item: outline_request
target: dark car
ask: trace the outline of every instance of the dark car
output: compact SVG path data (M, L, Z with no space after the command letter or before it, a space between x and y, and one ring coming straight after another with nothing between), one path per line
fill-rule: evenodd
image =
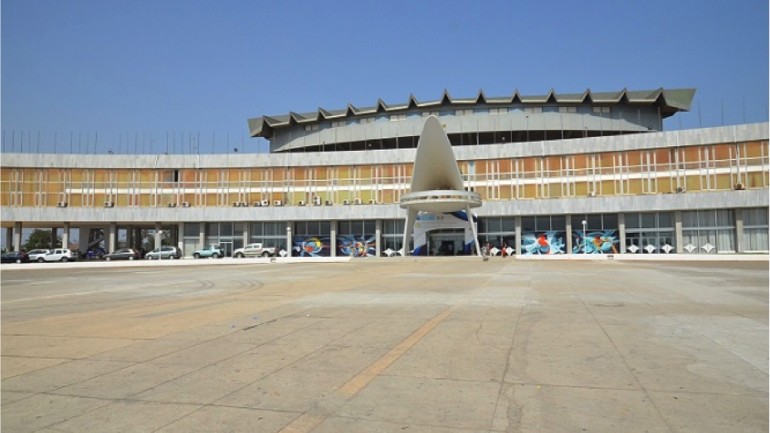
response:
M23 251L19 252L10 252L3 254L0 259L2 263L29 263L29 257L27 253Z
M113 260L133 260L141 258L141 253L136 250L128 248L124 248L122 249L118 249L111 253L104 256L104 259L108 261Z

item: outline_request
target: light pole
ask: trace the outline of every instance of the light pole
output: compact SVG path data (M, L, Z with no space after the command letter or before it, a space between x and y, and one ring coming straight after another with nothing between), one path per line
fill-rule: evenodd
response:
M583 232L583 238L582 240L583 244L584 254L587 254L587 249L586 234L586 230L587 222L585 219L581 221Z

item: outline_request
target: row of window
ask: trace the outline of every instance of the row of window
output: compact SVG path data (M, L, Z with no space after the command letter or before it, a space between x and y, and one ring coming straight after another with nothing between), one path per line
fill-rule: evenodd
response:
M0 174L0 204L6 206L59 206L98 207L103 205L152 207L165 206L250 206L397 203L403 193L407 192L412 174L413 164L387 164L374 166L279 167L257 168L154 170L148 169L66 169L18 168L4 169ZM767 140L747 143L694 146L682 148L558 156L515 158L458 162L466 186L480 194L483 200L502 200L684 192L688 191L766 188L770 182Z
M626 251L620 251L619 214L547 215L521 218L522 254L566 254L567 237L571 237L572 253L674 254L677 250L677 239L673 212L624 213L625 227L623 243ZM768 252L768 208L753 208L740 210L698 210L681 212L681 251L685 254L735 253L738 235L735 219L737 211L743 222L743 252ZM226 243L236 249L244 244L244 234L248 231L248 242L259 242L288 251L295 246L287 245L286 222L222 222L205 224L206 243ZM489 217L478 219L479 240L482 244L497 248L516 248L516 221L514 217ZM371 220L342 220L337 222L336 234L339 239L355 239L364 243L374 243L376 234L376 222ZM298 244L308 239L325 239L327 244L332 225L330 221L302 221L293 223L292 242ZM404 220L381 220L381 249L396 251L402 249ZM200 234L200 223L185 223L183 231L185 245L198 246ZM567 222L571 223L571 233L567 233Z
M540 113L547 112L570 113L589 113L606 117L611 116L612 112L612 107L606 106L595 106L591 107L575 106L532 106L518 107L500 107L456 109L452 111L444 110L438 111L434 110L409 113L404 113L392 114L387 116L371 117L364 117L356 119L338 120L330 122L331 127L341 127L346 125L371 123L381 120L397 121L404 120L410 117L427 117L431 115L438 116L450 115L461 116L466 116L480 114L504 114L510 112L521 111L525 113ZM317 131L321 129L321 124L317 123L304 125L304 130L308 132Z

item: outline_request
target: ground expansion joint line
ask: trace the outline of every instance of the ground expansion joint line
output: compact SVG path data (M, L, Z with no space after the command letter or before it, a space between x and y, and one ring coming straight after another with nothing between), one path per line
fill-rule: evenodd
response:
M492 420L490 420L489 431L492 431L494 420L494 414L496 414L498 410L500 401L505 387L506 386L505 377L510 368L510 360L516 343L516 339L519 328L519 323L522 316L525 306L523 305L519 308L519 312L516 318L513 335L511 338L511 343L507 353L506 364L500 379L500 385L495 403Z
M570 284L570 288L586 310L599 327L623 363L625 367L631 375L639 388L653 407L658 415L671 433L675 431L669 422L663 415L660 409L650 394L648 389L644 387L639 378L629 364L627 360L617 346L615 342L611 337L601 322L596 316L589 306L574 287Z

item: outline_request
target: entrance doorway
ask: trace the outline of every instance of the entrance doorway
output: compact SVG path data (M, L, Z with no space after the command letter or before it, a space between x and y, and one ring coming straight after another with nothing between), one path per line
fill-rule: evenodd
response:
M221 241L219 245L222 249L224 254L224 257L230 257L232 256L233 248L233 242L231 241Z
M460 230L444 230L432 231L428 233L428 254L432 256L451 256L463 254L464 244L463 246L464 236L464 232L461 228Z

